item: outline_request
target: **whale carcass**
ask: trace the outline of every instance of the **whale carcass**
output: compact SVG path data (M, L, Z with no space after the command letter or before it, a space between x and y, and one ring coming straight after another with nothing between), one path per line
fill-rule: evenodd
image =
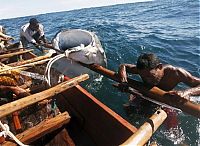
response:
M87 64L91 64L95 63L104 66L106 66L107 62L106 56L101 44L96 34L95 33L84 30L78 29L73 29L69 30L65 30L58 32L52 40L53 45L56 50L60 50L65 53L65 57L59 59L54 63L53 67L57 70L66 75L70 76L79 75L85 73L91 73L91 71L79 65L77 62L82 62Z

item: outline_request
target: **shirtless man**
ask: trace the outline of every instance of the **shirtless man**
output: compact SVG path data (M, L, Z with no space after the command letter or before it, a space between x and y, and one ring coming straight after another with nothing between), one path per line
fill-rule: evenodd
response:
M151 86L156 86L161 89L167 91L169 91L169 94L177 94L185 98L187 98L190 96L195 96L200 95L200 78L192 76L191 74L182 68L179 67L175 67L171 65L162 65L156 55L150 53L150 54L145 53L145 54L140 55L137 61L137 65L127 64L121 64L119 68L119 75L122 85L121 83L121 88L126 87L127 79L127 73L138 74L146 85ZM192 87L183 91L172 91L176 85L181 82L182 82L187 85Z
M178 67L175 67L171 65L162 65L156 55L152 54L148 54L146 53L141 55L140 55L137 61L137 65L129 64L121 64L118 72L121 82L120 87L119 85L120 90L124 91L128 88L127 81L127 73L138 74L141 78L143 80L144 84L151 87L156 86L161 89L176 97L178 95L182 97L187 99L191 96L196 96L200 95L200 78L195 77L193 76L188 72L182 68ZM146 114L152 111L148 108L152 106L155 108L155 104L149 104L149 102L145 100L141 100L140 98L135 98L138 96L136 95L131 95L129 99L130 103L124 104L125 109L128 114L132 114L131 109L135 110L141 114ZM178 123L177 117L176 116L176 112L170 109L166 108L163 109L168 113L168 117L165 123L166 128L168 129L177 127ZM182 82L191 87L191 88L181 91L177 91L173 90L176 85ZM140 110L143 109L142 111Z

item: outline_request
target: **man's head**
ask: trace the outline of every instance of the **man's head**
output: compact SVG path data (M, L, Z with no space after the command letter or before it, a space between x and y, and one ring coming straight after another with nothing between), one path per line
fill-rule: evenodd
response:
M163 75L162 66L162 65L159 60L157 56L151 53L145 53L141 55L140 55L137 61L137 65L136 66L138 70L140 76L142 77L143 81L150 85L157 85L160 81Z
M39 23L37 19L35 18L31 18L29 21L30 25L29 26L31 30L36 31L39 29Z

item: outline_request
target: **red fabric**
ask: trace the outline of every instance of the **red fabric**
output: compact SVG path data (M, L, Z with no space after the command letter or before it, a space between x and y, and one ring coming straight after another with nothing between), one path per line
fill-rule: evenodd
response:
M167 117L164 123L164 124L167 129L174 128L178 126L178 122L177 115L176 111L172 110L168 108L164 108L164 110L167 114Z

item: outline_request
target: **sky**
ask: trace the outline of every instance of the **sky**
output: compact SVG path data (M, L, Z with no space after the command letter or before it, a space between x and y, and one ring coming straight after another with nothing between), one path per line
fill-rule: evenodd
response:
M71 10L85 8L96 7L112 5L118 4L131 3L147 1L150 1L148 0L0 0L1 5L0 12L0 20L3 19L14 18L18 17L29 16L33 15L42 14L54 12L68 11Z

